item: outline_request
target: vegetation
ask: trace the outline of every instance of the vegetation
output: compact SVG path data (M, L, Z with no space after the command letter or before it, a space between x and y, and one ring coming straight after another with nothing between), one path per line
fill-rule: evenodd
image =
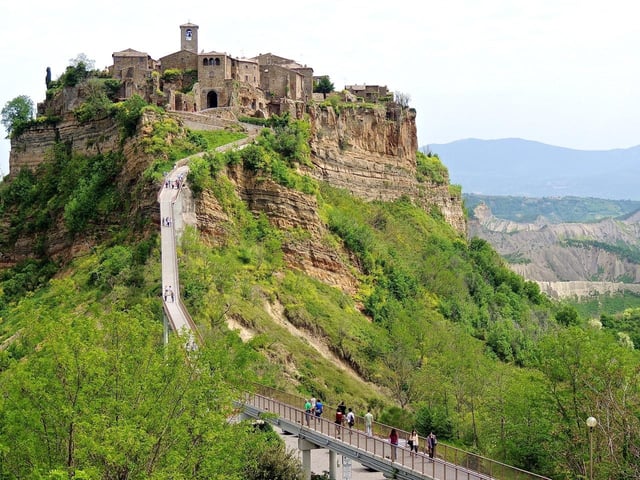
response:
M24 297L9 308L11 326L24 332L12 340L10 348L0 351L0 418L0 470L5 478L161 478L189 476L196 479L299 478L300 469L296 459L288 457L274 432L246 423L231 425L227 421L232 412L232 400L238 397L237 378L254 378L246 363L253 357L250 346L245 346L232 335L221 332L214 343L186 361L181 338L173 337L168 346L163 346L156 277L160 266L150 259L159 258L156 244L148 259L134 267L143 279L142 288L125 281L134 274L130 265L118 259L135 257L133 245L118 246L88 255L74 264L73 269L30 296ZM109 272L113 286L107 290L96 289L93 280L95 271ZM259 476L264 470L275 476ZM2 337L9 332L4 324Z
M447 168L442 163L437 155L429 153L427 155L419 151L416 152L417 170L417 178L419 182L431 181L437 185L443 185L448 184L449 180Z
M270 119L268 124L271 128L262 130L255 143L240 150L205 154L202 159L194 159L191 164L189 178L190 184L194 193L198 194L204 189L212 187L215 178L222 169L230 165L242 164L245 169L267 176L282 186L299 190L305 193L315 193L317 186L316 182L309 177L298 173L297 168L300 164L310 166L309 155L310 148L308 143L310 128L309 123L301 120L291 120L288 113L281 117L275 116Z
M333 83L330 80L330 76L323 76L316 82L314 82L313 89L313 93L322 93L324 98L326 98L327 94L333 92L335 88Z
M554 223L567 222L579 222L583 223L597 221L604 218L619 217L627 215L640 209L640 201L624 200L613 200L592 198L570 197L536 198L505 196L493 196L473 194L464 194L465 204L471 212L480 202L485 203L496 217L521 222L534 222L539 216L543 216L546 220Z
M6 103L1 112L1 122L7 131L8 137L17 136L23 131L24 126L32 120L34 107L33 102L27 95L20 95Z
M81 232L88 234L104 229L112 222L118 222L120 219L117 213L125 204L125 198L118 189L116 179L125 161L121 153L111 152L90 157L72 153L65 144L58 143L52 150L50 160L40 165L34 172L28 169L21 170L12 182L2 185L0 189L0 211L8 220L8 229L0 240L3 249L8 249L20 235L28 234L36 236L40 251L45 248L49 240L46 232L55 225L63 224L71 235Z
M24 170L0 190L3 252L22 239L34 240L34 259L1 271L0 290L0 476L7 478L299 478L299 464L261 423L230 424L233 402L252 381L323 399L328 407L343 399L360 414L370 406L377 418L423 434L432 430L445 442L560 480L585 476L590 440L583 420L592 415L601 420L592 438L598 457L597 480L640 477L640 402L639 353L635 348L639 313L633 308L621 316L601 316L601 324L587 320L576 306L552 302L532 283L513 273L486 241L465 239L434 213L427 212L404 196L392 202L366 202L301 174L310 164L308 122L275 116L254 144L240 150L212 153L214 145L237 138L237 132L189 132L160 111L135 99L113 107L124 133L140 133L139 146L154 160L134 189L144 190L178 159L198 151L210 151L190 162L189 182L194 193L213 195L222 213L215 237L185 227L179 247L181 293L204 338L202 349L186 354L177 335L163 346L158 238L125 213L134 210L119 181L125 159L118 151L85 158L59 142L37 171ZM312 233L299 227L280 228L243 201L228 175L233 170L315 196L324 228ZM301 251L329 252L354 287L339 289L290 266L291 259ZM92 247L70 264L61 265L46 256L48 236L61 223L70 236L83 234ZM446 185L447 174L436 157L419 156L418 175ZM135 130L144 111L156 119L144 133ZM317 350L305 337L325 342L329 351Z
M640 264L640 243L638 246L630 245L620 242L613 244L590 239L565 239L563 242L564 245L572 247L591 248L591 247L600 249L612 253L622 260L637 264Z

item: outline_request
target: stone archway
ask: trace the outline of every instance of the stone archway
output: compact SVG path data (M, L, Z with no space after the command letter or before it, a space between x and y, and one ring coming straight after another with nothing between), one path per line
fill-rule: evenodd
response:
M217 108L218 106L218 97L216 92L212 90L208 92L207 97L207 108Z

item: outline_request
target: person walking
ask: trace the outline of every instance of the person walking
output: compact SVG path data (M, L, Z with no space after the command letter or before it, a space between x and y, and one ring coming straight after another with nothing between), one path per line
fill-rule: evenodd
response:
M408 439L408 444L410 451L412 455L418 452L419 442L419 437L415 429L413 429Z
M427 438L427 444L428 454L431 459L433 459L435 455L435 453L437 442L437 438L436 436L432 431Z
M372 436L373 415L370 408L368 408L367 412L364 417L365 423L365 427L366 435L370 437Z
M396 459L396 457L398 442L398 436L397 432L395 428L392 428L392 429L389 436L389 441L391 445L391 460L393 463Z
M342 411L339 406L336 411L335 422L336 425L335 430L336 437L340 437L340 428L343 422L344 418Z
M315 411L315 415L316 417L320 417L322 415L323 411L323 405L320 399L317 399L316 404Z
M310 418L312 409L312 405L310 400L307 400L305 403L305 416L307 427L311 426L310 425Z
M355 423L355 415L352 410L352 408L349 408L348 411L346 418L347 423L350 429L353 428L353 427Z

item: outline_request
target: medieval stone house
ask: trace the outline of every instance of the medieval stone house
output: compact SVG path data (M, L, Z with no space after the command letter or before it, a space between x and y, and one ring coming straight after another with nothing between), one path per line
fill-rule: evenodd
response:
M305 102L312 98L313 78L313 69L289 59L271 54L261 54L254 58L247 59L234 57L226 53L214 51L198 53L198 26L191 23L180 25L180 50L162 57L156 62L145 53L130 49L113 54L114 64L112 68L114 77L123 80L123 97L127 98L136 93L150 100L149 85L153 85L152 73L155 69L162 79L158 86L163 93L165 106L174 110L200 111L213 108L230 108L244 115L266 116L272 113L281 113L285 110L291 110L291 103ZM190 90L184 83L172 83L165 74L169 70L179 71L186 75L195 75L195 82Z

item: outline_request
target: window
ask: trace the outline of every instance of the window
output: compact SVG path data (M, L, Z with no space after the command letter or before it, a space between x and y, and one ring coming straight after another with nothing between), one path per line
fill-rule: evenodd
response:
M190 29L186 29L185 36L185 37L187 41L191 41L192 39L192 30Z
M209 59L205 58L203 60L203 66L208 66L209 64L208 60Z
M220 65L220 60L219 58L215 58L215 65L218 66Z

